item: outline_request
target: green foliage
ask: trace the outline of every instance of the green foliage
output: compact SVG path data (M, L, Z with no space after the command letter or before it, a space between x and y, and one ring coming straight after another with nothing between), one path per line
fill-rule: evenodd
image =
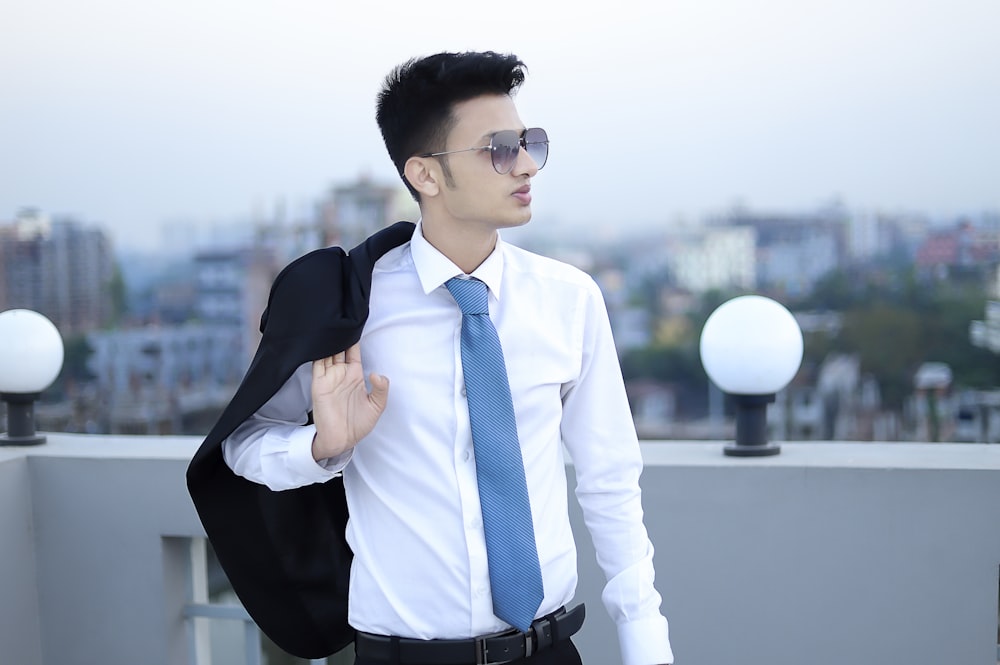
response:
M701 294L697 308L690 313L693 323L692 330L695 330L695 344L700 340L701 333L705 323L711 314L721 305L731 299L743 295L747 295L743 292L733 291L725 291L718 289L711 289Z
M622 371L626 382L637 380L651 380L674 386L680 412L687 414L704 410L707 397L708 379L701 363L697 340L690 340L682 346L650 346L625 353L622 359Z
M842 271L832 273L819 282L810 296L794 306L798 308L839 311L843 317L840 333L833 337L816 334L806 336L804 355L809 362L818 364L831 351L859 354L863 371L872 374L879 383L885 406L899 409L913 389L913 375L921 363L932 361L947 363L951 367L956 386L983 387L997 385L1000 363L991 352L972 346L968 333L970 321L983 318L987 294L978 275L972 274L966 279L941 280L923 279L910 268L892 271L883 269L865 273Z
M909 266L893 267L889 263L872 268L836 271L823 278L808 296L797 302L783 303L793 311L812 310L838 312L842 317L839 331L805 333L803 367L818 367L830 353L851 353L859 356L863 372L873 375L879 385L885 407L899 410L913 391L913 375L922 362L945 362L951 367L956 387L986 388L1000 384L1000 359L994 353L972 346L968 336L969 321L982 318L988 296L980 274L953 275L951 280L924 278ZM625 380L646 379L672 384L678 391L680 412L691 415L685 404L699 405L707 391L708 380L701 363L698 345L701 331L709 315L722 303L741 293L708 291L687 314L689 323L682 338L626 353L621 360Z
M64 344L64 361L61 373L62 377L80 381L88 381L94 378L87 365L89 359L94 351L84 334L67 338Z
M111 301L111 319L108 323L113 327L121 323L127 311L127 289L123 273L119 264L115 263L112 275L107 285Z
M704 380L704 373L696 347L686 345L682 347L674 347L652 346L628 352L622 357L622 372L626 379L646 379L660 381L666 383L686 383L700 376Z
M879 382L883 400L887 406L896 408L901 407L907 395L911 392L913 372L926 357L926 350L922 342L922 323L918 313L885 303L874 306L855 308L844 313L843 326L838 343L842 350L859 354L863 371L873 374Z
M90 345L85 335L68 336L64 341L64 360L60 373L54 382L44 393L43 398L47 401L58 401L66 398L72 385L88 382L95 378L88 368L87 363L94 350Z

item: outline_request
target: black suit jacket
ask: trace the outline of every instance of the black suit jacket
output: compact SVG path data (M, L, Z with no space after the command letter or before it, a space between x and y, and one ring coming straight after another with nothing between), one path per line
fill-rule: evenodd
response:
M372 267L384 253L410 239L415 225L400 221L374 235L347 254L339 247L316 250L290 263L275 279L261 323L262 339L240 387L192 459L187 472L188 490L219 560L242 603L262 631L287 652L303 658L323 658L351 643L354 633L347 623L347 601L351 552L344 537L348 513L342 478L278 493L234 474L222 459L221 442L271 398L301 364L339 353L359 341L368 314Z

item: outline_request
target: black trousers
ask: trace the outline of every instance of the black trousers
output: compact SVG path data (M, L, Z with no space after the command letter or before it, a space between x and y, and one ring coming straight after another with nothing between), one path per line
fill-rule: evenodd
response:
M528 658L522 658L514 661L510 661L510 665L582 665L582 661L579 653L571 639L564 639L554 644L550 647L537 652ZM354 665L394 665L386 661L366 660L357 657Z

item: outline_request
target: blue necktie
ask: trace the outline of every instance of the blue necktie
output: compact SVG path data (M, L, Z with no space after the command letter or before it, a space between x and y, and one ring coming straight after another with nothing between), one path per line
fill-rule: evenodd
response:
M528 630L541 603L544 594L522 458L503 353L495 327L489 317L487 286L479 280L453 278L445 284L462 311L461 354L473 441L486 544L494 612L497 617L522 631Z

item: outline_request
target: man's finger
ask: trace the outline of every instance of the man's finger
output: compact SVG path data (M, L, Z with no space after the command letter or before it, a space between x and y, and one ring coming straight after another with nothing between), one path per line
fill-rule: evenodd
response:
M356 343L347 349L345 353L346 357L346 362L351 363L360 363L361 359L360 344Z
M346 355L343 351L332 356L332 360L333 364L342 364L346 362Z
M380 414L386 406L389 387L389 381L387 377L373 373L368 377L372 388L369 399L376 408Z

